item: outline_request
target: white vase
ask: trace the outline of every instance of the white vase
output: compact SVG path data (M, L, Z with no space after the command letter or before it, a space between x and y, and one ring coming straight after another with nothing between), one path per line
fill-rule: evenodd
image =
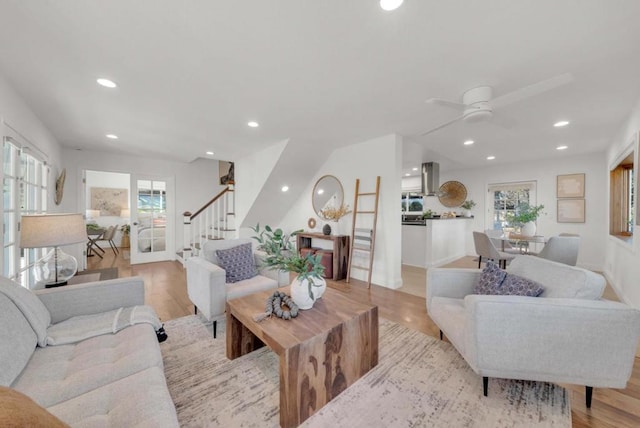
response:
M306 278L301 281L296 277L290 286L291 297L298 307L302 310L311 309L316 300L320 298L326 289L326 281L322 278L313 277L313 283L317 285L311 285L311 296L309 292L309 284Z
M463 212L463 216L466 218L471 218L471 210L465 209Z
M521 228L521 234L524 236L534 236L536 232L536 225L535 223L531 221L524 224Z

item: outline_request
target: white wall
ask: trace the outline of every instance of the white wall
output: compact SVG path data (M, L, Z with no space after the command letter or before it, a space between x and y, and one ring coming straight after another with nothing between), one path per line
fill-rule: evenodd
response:
M537 181L537 204L544 204L546 215L541 216L537 222L537 233L548 237L563 232L580 234L581 240L578 265L590 269L602 271L604 267L605 247L601 244L608 232L607 213L608 206L607 189L607 173L605 153L594 153L580 156L563 156L556 159L528 162L477 169L456 170L441 172L440 184L450 180L457 180L464 184L468 193L467 199L473 199L478 205L471 211L475 217L472 221L472 230L481 231L490 226L488 215L487 189L489 184L522 181ZM557 223L557 213L556 181L558 175L585 172L586 223ZM431 209L439 213L446 211L463 211L459 208L446 208L440 204L437 197L426 197L425 209ZM467 254L475 255L473 240L469 235L467 242Z
M64 165L67 169L67 184L63 204L64 210L72 212L84 212L85 207L80 196L83 189L81 179L83 170L105 171L147 175L154 177L174 177L176 190L174 213L175 235L175 243L167 243L175 248L182 248L183 242L183 235L182 212L187 211L194 212L222 190L224 186L219 186L218 161L201 158L189 163L152 159L148 158L91 151L82 151L64 148L63 153ZM80 253L73 256L80 257Z
M402 285L401 272L401 230L399 198L401 193L401 180L399 172L402 164L402 139L395 135L389 135L335 150L330 155L328 159L319 169L313 179L308 182L302 194L279 225L286 233L300 228L308 231L307 220L311 217L316 218L312 205L311 198L314 185L321 176L328 174L336 176L342 183L345 195L345 203L353 208L356 178L360 178L360 192L366 192L375 190L375 177L381 175L381 183L378 222L372 282L389 288L398 288ZM351 231L352 217L349 215L340 220L338 227L340 234L350 235ZM366 272L352 269L352 277L366 280ZM325 222L320 219L315 231L319 231ZM364 263L362 259L356 259L360 264ZM331 222L331 227L335 228L335 223ZM359 216L358 225L362 226Z
M616 290L620 298L632 306L640 308L640 250L640 239L638 235L640 227L636 226L634 235L630 244L624 243L619 239L608 235L608 227L606 237L600 245L605 248L606 253L604 270L608 280ZM634 139L640 130L640 100L631 112L629 118L613 139L606 156L607 167L615 166L616 161ZM607 175L607 186L603 203L608 209L609 193L609 181ZM636 160L634 170L634 176L638 177L640 169L638 163L638 149L636 145ZM636 189L636 207L638 204L638 193L640 189Z

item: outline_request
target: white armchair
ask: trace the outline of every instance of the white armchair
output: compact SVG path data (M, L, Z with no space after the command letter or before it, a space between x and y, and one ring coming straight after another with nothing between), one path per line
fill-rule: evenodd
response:
M640 311L624 304L600 299L605 286L604 277L593 272L531 256L517 256L506 271L531 279L543 285L546 291L539 297L472 294L482 270L470 269L429 269L427 276L427 308L429 316L446 336L475 372L483 377L484 393L486 397L489 377L568 383L586 386L586 405L590 407L593 387L624 388L631 375L640 331Z
M213 321L213 329L214 339L216 336L217 318L225 313L226 301L251 294L257 292L276 288L290 283L288 272L275 271L260 267L265 253L254 252L255 263L259 271L258 276L233 283L226 283L226 272L220 265L215 251L229 249L242 244L251 243L251 239L232 239L230 240L211 240L205 243L199 256L188 258L186 262L188 296L195 306L195 313L199 312L208 320Z

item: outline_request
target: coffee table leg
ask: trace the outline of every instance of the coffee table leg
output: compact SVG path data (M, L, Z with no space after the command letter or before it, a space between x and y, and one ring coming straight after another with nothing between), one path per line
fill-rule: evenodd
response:
M227 358L232 360L265 346L263 342L256 336L235 317L230 312L229 308L227 306L226 317L226 354Z

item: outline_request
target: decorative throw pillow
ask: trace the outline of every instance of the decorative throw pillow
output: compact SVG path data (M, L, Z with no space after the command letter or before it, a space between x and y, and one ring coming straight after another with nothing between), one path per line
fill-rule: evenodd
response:
M68 425L49 412L27 396L11 388L0 386L0 426L7 427L59 428L70 427Z
M508 274L504 280L500 289L500 294L505 295L514 295L534 297L540 296L544 291L544 286L537 282L526 278L511 274Z
M502 294L499 290L507 274L507 272L499 268L497 264L491 261L488 261L479 279L474 288L474 293L488 295Z
M226 272L226 283L233 283L254 277L258 274L258 272L255 266L251 243L246 243L228 249L220 250L216 250L216 254L218 259L219 264Z

